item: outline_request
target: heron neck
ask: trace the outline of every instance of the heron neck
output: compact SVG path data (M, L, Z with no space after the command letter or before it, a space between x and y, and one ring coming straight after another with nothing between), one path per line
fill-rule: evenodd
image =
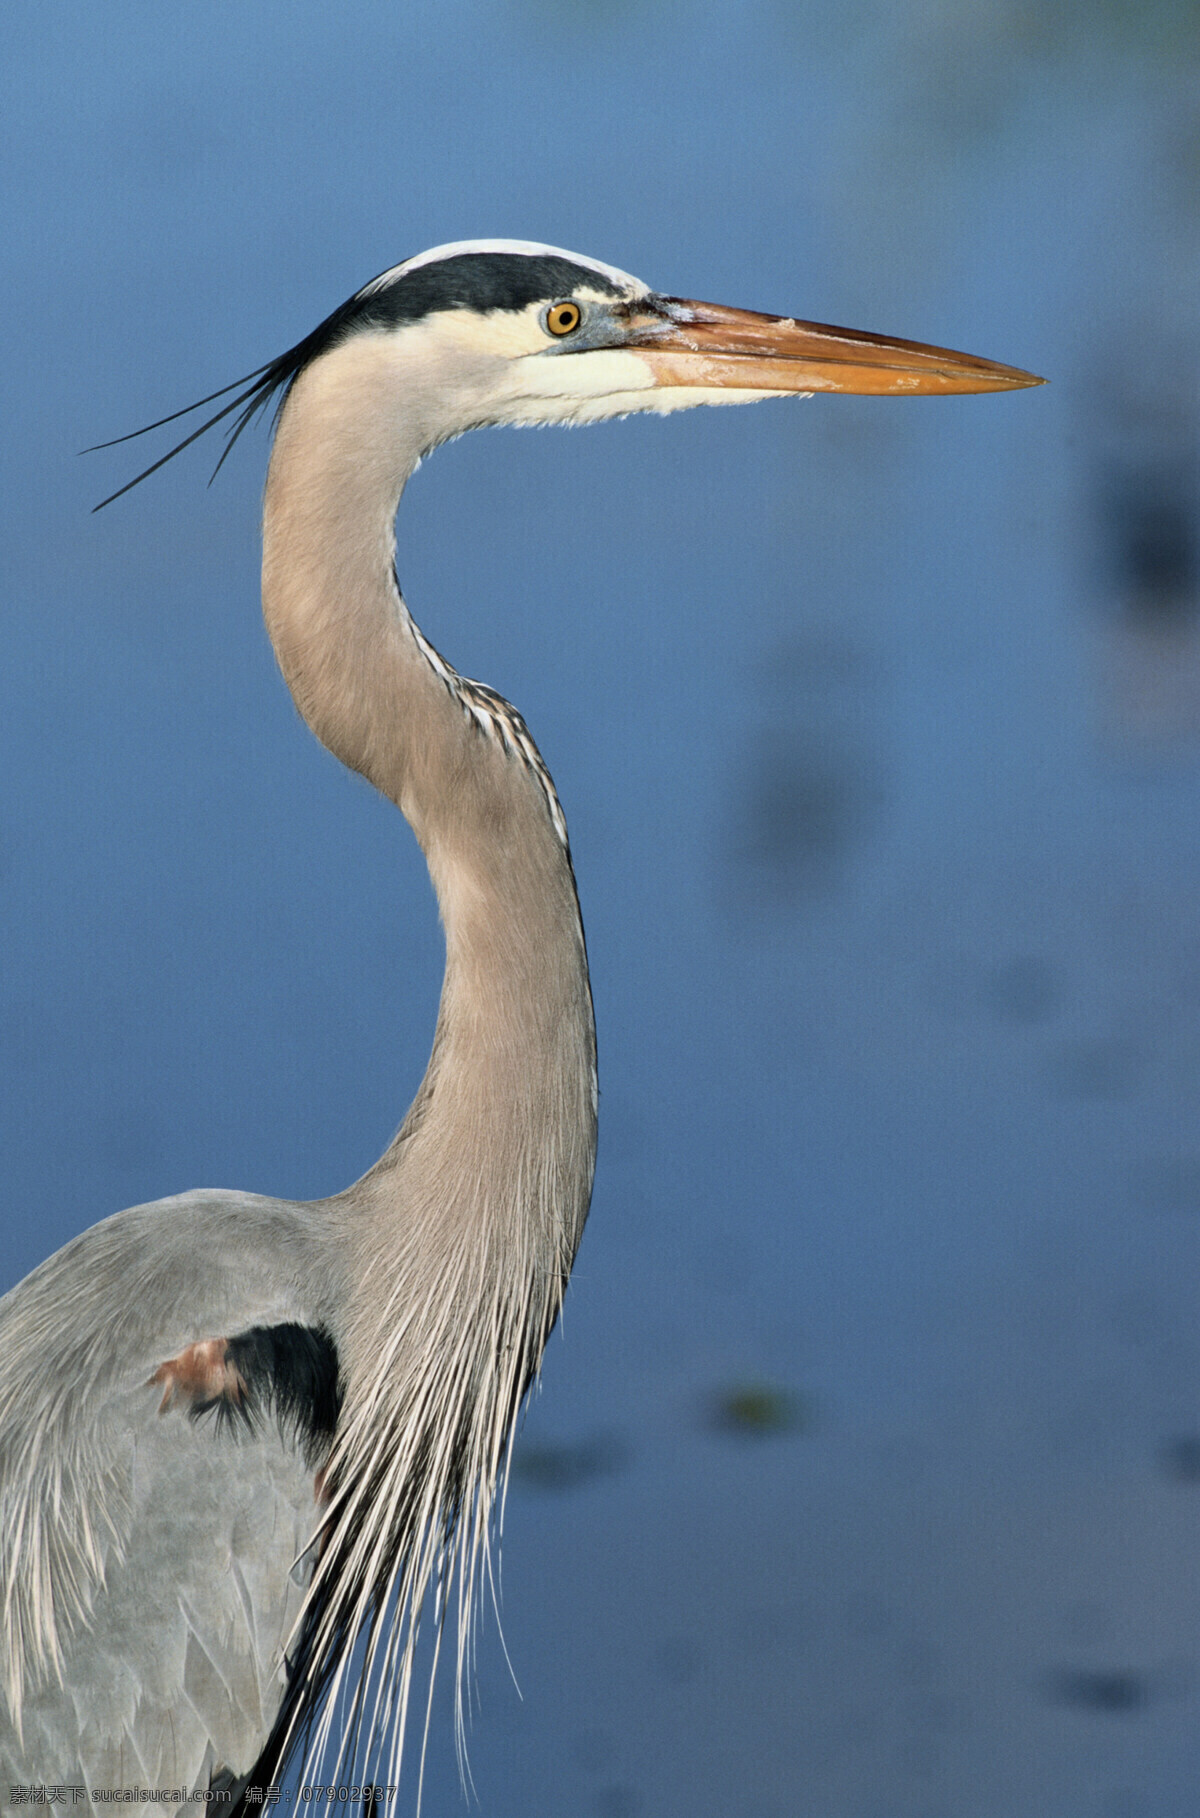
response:
M418 408L380 410L377 373L334 354L301 375L281 416L265 493L263 593L267 626L285 679L306 722L331 751L400 806L425 852L446 932L447 963L433 1056L412 1112L398 1137L365 1181L380 1180L419 1149L444 1198L463 1200L465 1173L511 1199L518 1181L553 1177L561 1160L574 1182L557 1217L568 1222L568 1263L586 1211L594 1136L594 1039L582 931L565 837L555 827L552 790L527 733L525 751L509 730L523 727L507 704L457 677L417 631L395 583L393 522L401 491L429 437Z

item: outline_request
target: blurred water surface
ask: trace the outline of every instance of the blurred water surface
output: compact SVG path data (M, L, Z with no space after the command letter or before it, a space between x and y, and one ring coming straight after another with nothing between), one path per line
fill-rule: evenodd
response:
M406 828L307 737L277 677L257 612L256 516L266 439L245 438L210 493L200 452L94 519L88 508L135 470L136 448L76 461L74 450L177 408L286 348L368 276L428 244L481 234L545 239L618 263L666 290L955 345L1049 375L1039 393L933 401L819 400L552 435L476 435L441 452L413 483L400 515L400 575L417 616L452 661L520 704L556 776L569 818L594 972L602 1067L603 1135L592 1223L519 1457L505 1540L505 1636L525 1697L519 1700L493 1633L483 1649L472 1761L482 1811L497 1818L1186 1818L1200 1782L1200 1424L1196 1303L1200 1257L1200 592L1195 315L1200 131L1195 0L1035 4L469 0L418 6L12 4L3 23L6 324L1 1005L5 1283L118 1205L208 1183L317 1196L358 1175L389 1137L425 1064L441 950L425 872ZM446 1720L438 1721L426 1810L462 1811Z

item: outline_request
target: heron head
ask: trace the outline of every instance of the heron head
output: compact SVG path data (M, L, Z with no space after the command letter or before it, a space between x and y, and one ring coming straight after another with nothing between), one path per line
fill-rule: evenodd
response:
M237 392L214 416L112 497L119 496L217 423L233 417L227 449L256 414L275 399L285 406L294 386L353 404L356 435L388 439L403 416L406 443L419 453L472 428L490 424L576 424L638 412L666 413L703 404L730 404L823 391L903 396L1010 390L1043 382L1027 372L967 354L879 335L664 295L614 267L549 246L521 241L481 240L444 245L408 259L370 281L285 354L200 404ZM199 404L147 428L188 415Z
M527 242L476 241L435 248L384 273L351 298L330 337L330 347L364 335L394 358L409 409L424 391L434 440L483 423L580 423L639 411L667 412L702 404L726 404L821 391L900 396L1008 390L1040 382L1030 374L980 358L892 338L662 295L624 271L555 248Z

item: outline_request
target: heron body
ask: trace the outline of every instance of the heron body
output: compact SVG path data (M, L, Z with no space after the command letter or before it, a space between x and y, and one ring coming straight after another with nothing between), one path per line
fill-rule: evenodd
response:
M482 424L563 423L830 389L889 393L1008 389L1035 381L1015 370L936 349L662 297L612 267L526 242L478 242L437 249L376 278L293 350L257 373L212 422L239 409L234 433L272 396L283 397L265 493L263 587L265 618L287 687L316 736L400 807L425 852L445 931L446 970L431 1058L414 1104L382 1158L345 1192L307 1204L206 1190L123 1211L75 1239L0 1301L0 1498L4 1550L0 1597L0 1783L233 1789L248 1804L301 1742L397 1779L420 1615L453 1610L460 1684L513 1424L558 1314L589 1203L596 1139L595 1043L585 950L562 808L521 715L489 689L459 676L417 629L394 578L394 517L405 482L425 453Z

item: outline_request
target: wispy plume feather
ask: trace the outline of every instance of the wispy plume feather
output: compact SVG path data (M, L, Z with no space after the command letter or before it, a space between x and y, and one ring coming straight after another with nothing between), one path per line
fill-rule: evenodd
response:
M244 430L275 400L277 415L295 378L311 360L337 343L358 314L361 291L338 307L305 338L283 354L211 394L134 431L90 447L80 452L91 453L122 445L182 419L235 391L237 395L159 458L92 508L97 512L134 488L226 419L234 417L226 433L225 446L209 479L211 485Z

